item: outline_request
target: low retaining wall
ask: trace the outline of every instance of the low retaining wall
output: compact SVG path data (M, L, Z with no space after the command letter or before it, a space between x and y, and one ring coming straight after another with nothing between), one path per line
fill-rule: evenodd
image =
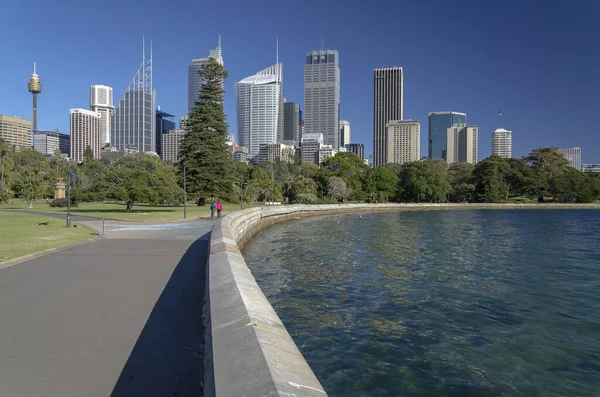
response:
M600 209L600 205L540 204L349 204L345 205L293 205L253 208L229 214L216 223L212 230L206 282L205 315L205 380L204 391L206 397L315 396L324 397L326 393L254 279L240 251L240 247L249 237L270 224L290 218L331 213L394 210L492 209Z

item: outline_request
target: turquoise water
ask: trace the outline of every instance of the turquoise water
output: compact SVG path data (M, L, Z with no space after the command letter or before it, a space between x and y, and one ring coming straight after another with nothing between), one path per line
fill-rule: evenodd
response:
M503 211L444 211L350 214L300 219L275 225L253 238L245 247L244 256L256 279L310 365L330 396L600 396L600 210L507 210Z

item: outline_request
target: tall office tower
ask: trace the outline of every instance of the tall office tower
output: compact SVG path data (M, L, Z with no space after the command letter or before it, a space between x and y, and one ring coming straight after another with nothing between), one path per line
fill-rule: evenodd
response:
M179 130L185 130L187 123L188 119L188 115L184 115L179 118Z
M0 139L6 141L9 145L13 146L18 150L22 150L29 149L32 144L32 122L28 120L20 119L22 118L0 115Z
M420 122L409 120L390 120L387 125L387 137L386 148L387 152L386 157L388 163L402 164L406 162L418 161L420 158Z
M346 147L344 146L350 144L351 140L351 133L350 124L349 122L345 120L341 120L339 124L340 126L340 147Z
M36 64L34 61L34 70L32 75L31 73L30 79L28 85L28 91L32 93L33 99L33 127L32 134L38 130L37 109L37 95L42 92L42 85L40 81L39 77L36 72ZM32 147L32 137L30 134L30 140L29 147Z
M165 112L161 111L159 106L156 112L156 128L155 126L156 134L156 152L159 157L163 158L163 149L162 145L163 141L162 136L168 133L172 130L176 130L176 124L174 120L173 120L175 116Z
M126 148L143 152L156 152L155 120L156 116L156 92L153 88L152 75L152 42L148 56L143 43L142 62L117 107L112 122L110 144L123 152Z
M385 164L392 161L386 158L388 152L387 147L387 135L388 129L387 125L391 120L403 120L403 71L402 67L393 67L374 69L374 78L373 82L374 92L374 99L373 118L374 122L373 133L373 144L374 154L373 161L375 166Z
M213 58L222 65L224 64L222 55L221 42L221 38L219 35L218 40L218 46L214 49L209 51L209 56L206 58L193 59L188 67L188 114L195 106L195 101L198 100L202 84L202 80L198 73L200 70L202 65L208 62L209 58Z
M456 124L447 129L447 137L446 160L449 165L460 162L466 162L476 164L478 159L478 127L474 126L467 126L463 124Z
M279 134L283 111L281 107L282 101L282 63L277 63L235 84L237 118L238 142L240 146L248 147L250 159L257 161L261 145L275 143L280 143L281 138Z
M340 95L340 79L339 56L338 51L332 50L320 50L306 53L306 63L304 67L304 124L306 133L322 133L326 144L332 145L336 150L339 146Z
M84 160L83 155L88 146L91 148L94 154L94 158L99 159L101 152L101 147L100 126L102 117L100 113L95 112L83 109L70 109L70 133L71 139L70 144L70 157L72 161L80 162Z
M348 144L346 144L345 147L347 151L355 153L359 158L364 159L364 144L352 143Z
M448 130L450 128L455 124L466 125L466 114L452 111L445 111L441 112L429 112L429 119L428 157L446 159L447 140Z
M492 150L491 154L494 155L505 158L512 158L512 131L501 128L495 130L492 134Z
M100 113L102 117L100 129L101 143L101 147L111 143L110 141L111 135L111 126L112 114L114 109L113 102L113 91L112 87L101 85L92 85L90 88L90 110L97 113Z
M577 147L573 148L558 148L559 153L560 153L569 161L569 165L577 169L577 170L581 170L581 148Z
M164 161L170 161L174 162L179 160L180 150L181 143L185 135L185 131L181 130L174 130L174 129L160 135L162 141L161 145L162 149L161 159Z
M300 141L301 133L300 124L301 116L300 105L296 103L292 102L284 102L284 124L283 143L290 145L299 145Z
M39 131L33 135L34 149L40 152L46 156L52 156L57 149L63 154L68 156L70 152L70 135L61 133L57 130L52 131Z

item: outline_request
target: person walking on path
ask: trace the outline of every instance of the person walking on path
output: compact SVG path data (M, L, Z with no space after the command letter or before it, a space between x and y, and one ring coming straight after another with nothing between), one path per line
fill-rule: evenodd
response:
M210 207L211 213L211 219L214 219L214 215L216 208L217 210L217 205L215 201L216 200L212 200Z
M222 204L220 201L216 203L217 215L217 219L219 219L221 215L221 213L223 206L222 208Z

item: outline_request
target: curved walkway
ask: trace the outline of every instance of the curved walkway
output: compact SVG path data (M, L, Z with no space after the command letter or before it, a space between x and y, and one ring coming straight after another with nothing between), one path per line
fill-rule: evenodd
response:
M209 221L146 225L111 221L105 225L108 238L43 256L0 270L0 396L52 397L87 396L202 396L203 360L202 311L208 239L213 222ZM97 228L98 220L76 220Z

